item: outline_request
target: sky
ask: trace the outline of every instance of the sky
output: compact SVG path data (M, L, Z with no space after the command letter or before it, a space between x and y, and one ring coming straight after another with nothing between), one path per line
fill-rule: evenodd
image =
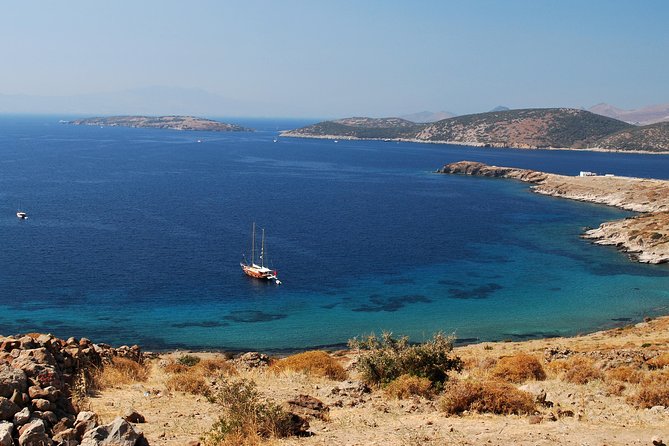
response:
M428 110L463 114L487 111L500 104L513 108L540 107L589 107L603 101L625 109L669 102L669 1L571 0L403 0L251 0L235 1L217 0L65 1L29 0L3 3L0 8L0 102L9 95L60 97L107 94L151 87L188 89L220 99L221 115L307 117L394 116Z

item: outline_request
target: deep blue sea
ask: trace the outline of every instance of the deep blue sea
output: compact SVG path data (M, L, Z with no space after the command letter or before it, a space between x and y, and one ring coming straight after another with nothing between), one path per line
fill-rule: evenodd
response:
M574 175L581 170L647 177L669 178L669 156L478 148L407 143L315 140L275 138L279 130L302 126L308 121L264 120L227 120L259 129L253 133L217 133L59 125L60 116L24 117L2 116L0 120L0 333L49 332L61 337L84 337L117 345L137 343L148 349L192 348L284 350L343 344L353 336L389 330L420 342L439 330L454 334L462 341L514 339L582 333L669 312L669 267L636 264L613 248L594 246L578 237L585 227L633 214L613 208L536 195L525 184L506 180L440 175L432 172L446 163L465 159ZM249 250L253 222L266 229L269 263L280 272L281 287L244 277L238 263ZM19 206L30 215L22 222L14 216Z

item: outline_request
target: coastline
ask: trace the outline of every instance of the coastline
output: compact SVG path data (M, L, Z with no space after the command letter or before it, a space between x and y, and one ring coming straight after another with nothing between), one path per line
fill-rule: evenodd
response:
M641 214L612 222L604 222L597 228L588 230L581 236L600 245L611 245L628 254L631 259L641 263L658 264L669 262L669 181L663 180L613 176L595 176L573 177L517 168L492 166L477 162L463 161L446 165L436 172L440 173L514 179L532 184L531 189L534 193L586 202L612 206Z
M338 140L361 141L400 142L431 144L436 144L457 145L471 147L528 150L574 151L593 152L636 154L663 155L669 155L669 150L665 151L631 150L610 149L602 148L580 148L558 147L540 147L534 146L514 147L498 144L487 144L475 142L459 141L431 141L412 138L363 138L350 136L334 135L309 135L293 133L290 131L284 131L279 133L279 137L313 139Z

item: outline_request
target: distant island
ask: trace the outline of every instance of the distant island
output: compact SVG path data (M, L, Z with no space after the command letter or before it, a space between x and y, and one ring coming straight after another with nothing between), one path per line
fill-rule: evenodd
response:
M69 124L76 125L101 126L111 126L141 128L150 128L191 131L204 131L227 132L231 131L244 132L253 131L252 129L237 125L201 118L189 116L111 116L109 117L97 117L68 121Z
M545 148L669 153L669 123L659 123L646 126L638 126L583 110L566 108L505 110L454 117L436 122L421 124L398 118L373 118L357 117L322 122L298 129L282 132L281 136L294 137L344 139L371 139L436 143L446 143L485 147L538 149Z

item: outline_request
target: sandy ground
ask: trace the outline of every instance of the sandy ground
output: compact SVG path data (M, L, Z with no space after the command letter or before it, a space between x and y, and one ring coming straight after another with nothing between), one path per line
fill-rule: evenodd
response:
M268 441L273 445L381 445L385 446L428 445L509 445L653 445L652 440L659 438L669 444L669 408L636 409L625 401L627 393L618 396L610 394L605 381L595 381L583 385L569 384L555 378L527 384L543 389L555 407L540 409L542 417L520 416L503 416L471 413L458 416L446 416L437 409L438 401L422 399L390 400L380 389L366 394L358 394L353 390L358 384L353 370L350 381L337 382L290 372L277 375L260 369L241 371L239 376L253 379L264 394L278 403L300 394L314 396L330 406L329 420L310 420L312 436ZM105 390L87 400L87 405L106 422L132 408L145 416L147 422L135 426L145 434L151 445L184 445L197 440L208 430L220 414L219 408L204 398L166 389L165 382L169 375L159 366L159 362L180 356L185 352L173 352L151 361L151 375L147 382L127 385ZM456 353L469 363L481 362L523 351L543 357L547 349L564 350L587 353L593 357L611 357L621 352L628 354L669 351L669 316L627 327L571 338L559 338L521 342L486 343L456 348ZM574 417L560 417L550 422L550 414L556 414L558 408L573 411ZM344 354L341 358L343 365L351 362L352 354ZM197 353L203 357L217 355L212 353Z

